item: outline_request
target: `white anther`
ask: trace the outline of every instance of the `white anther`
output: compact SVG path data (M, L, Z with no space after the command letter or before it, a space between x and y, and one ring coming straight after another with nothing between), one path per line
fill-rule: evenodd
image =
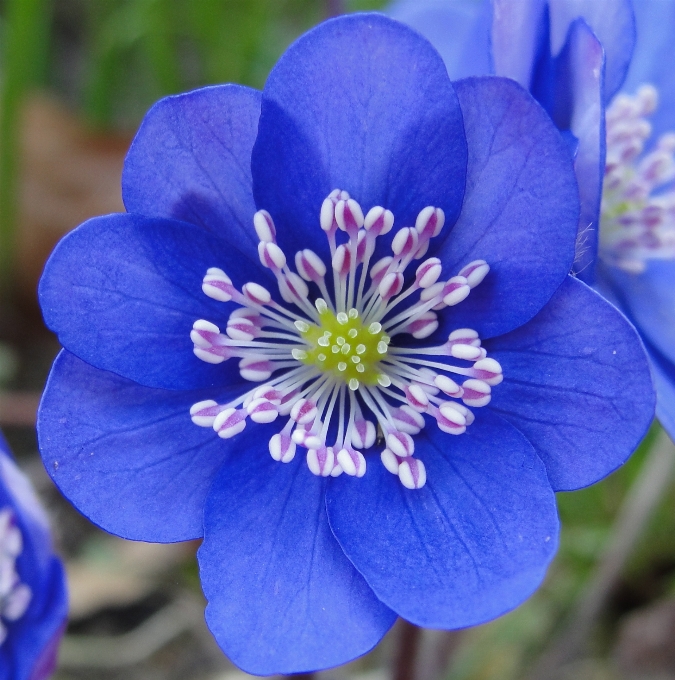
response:
M342 245L338 246L332 259L332 267L335 272L340 275L345 275L350 271L351 253L345 244Z
M450 355L456 358L470 361L474 361L480 358L482 353L481 348L470 345L458 344L453 344L450 348Z
M257 326L250 321L250 319L242 318L229 319L226 331L227 335L232 339L238 341L250 341L259 335L259 330Z
M406 387L404 391L407 399L410 406L421 412L425 412L429 404L429 400L427 395L420 385L416 384L411 385Z
M423 302L427 302L441 295L445 286L445 282L438 282L433 284L427 288L422 290L420 294L420 300Z
M399 467L399 460L395 454L390 450L385 448L380 454L381 460L385 468L386 469L393 474L397 475Z
M351 444L358 449L367 449L373 446L376 438L376 429L373 422L365 420L356 420L351 431Z
M307 285L299 275L293 272L288 272L281 279L279 285L279 289L283 299L289 304L295 302L298 298L302 299L306 299L309 291Z
M444 226L445 218L444 211L439 208L435 208L432 206L428 206L419 213L415 224L415 228L419 234L427 240L438 235Z
M328 310L328 306L326 302L323 298L317 298L314 303L316 308L319 313L319 314L323 314Z
M265 267L274 270L281 270L286 264L286 256L278 245L273 242L264 242L262 241L258 243L258 250L260 262Z
M463 402L469 406L480 407L484 406L490 402L491 396L491 389L489 384L481 380L471 378L465 381L462 385L464 393L462 397Z
M478 346L480 345L480 340L479 335L475 330L466 328L458 329L451 332L448 337L448 342Z
M254 282L248 282L243 287L242 292L246 298L255 304L260 305L267 305L271 300L271 295L267 289L260 285Z
M196 320L193 325L193 329L190 334L190 337L192 341L197 347L208 348L212 346L216 337L212 336L219 336L221 330L214 324L205 320Z
M291 437L292 441L298 445L304 446L306 439L310 437L311 433L307 431L302 427L298 426L293 431Z
M341 372L347 371L346 370L348 365L344 362L339 362L337 366L338 370Z
M437 315L434 311L429 310L410 322L406 327L406 331L412 334L415 339L425 339L435 332L439 325Z
M370 277L374 285L378 285L379 283L386 273L393 260L393 256L386 256L379 260L370 267Z
M414 442L411 436L404 432L396 431L387 435L386 440L387 447L396 455L402 458L403 457L411 456L414 451Z
M404 487L412 490L422 488L426 482L426 470L424 464L419 459L413 458L402 460L398 469L398 475L400 480Z
M309 433L304 442L304 446L309 449L320 449L324 445L325 441L319 434Z
M335 202L329 197L324 200L321 207L320 216L320 226L323 231L328 232L336 228L335 217Z
M489 272L490 268L488 264L483 260L477 260L470 263L461 269L459 275L465 277L471 290L481 283Z
M462 396L463 391L459 384L450 378L444 375L437 375L434 379L434 384L444 393L449 396L458 398Z
M326 268L324 263L318 255L309 249L305 249L296 253L295 258L295 263L299 274L307 281L312 281L316 283L324 277L326 273Z
M377 352L380 354L386 354L388 350L388 348L387 344L383 341L379 341L377 345Z
M226 302L231 300L233 289L231 280L221 269L215 268L209 268L206 275L203 280L202 287L202 291L209 297L219 301Z
M465 414L458 410L453 402L442 402L439 407L440 413L450 422L458 426L466 426L466 418Z
M226 347L216 347L204 348L196 346L192 349L195 356L204 362L216 365L221 363L228 359L232 356L231 351Z
M278 417L278 411L276 405L264 398L260 398L258 399L254 399L247 407L247 411L250 418L257 423L271 423Z
M453 409L457 411L465 417L467 426L472 424L474 422L475 418L472 412L463 404L456 402L445 402L445 407Z
M349 354L351 351L351 345L348 343L344 343L341 348L341 352L344 354Z
M387 300L401 292L404 282L403 274L399 272L390 272L383 277L378 287L378 291L383 300Z
M458 304L464 300L469 294L471 289L468 284L466 278L462 276L455 276L448 280L445 285L443 291L443 303L448 306L453 306Z
M306 459L308 467L313 474L324 477L330 476L335 464L335 456L332 447L323 447L319 449L309 449L307 453Z
M206 400L195 403L190 409L190 415L193 423L201 427L212 427L216 417L219 413L221 407L213 400Z
M394 216L392 212L379 206L377 206L370 209L364 220L364 227L367 231L371 231L376 236L387 234L392 228L394 223Z
M331 472L330 476L334 478L340 476L343 472L343 470L341 466L336 462L334 465L333 469Z
M645 84L640 86L636 93L636 98L640 105L641 109L640 114L644 116L649 115L654 112L658 105L658 98L659 100L658 92L654 86L650 84Z
M359 382L356 378L351 378L349 381L348 385L350 390L354 391L358 390L359 386Z
M302 333L306 333L310 329L310 325L306 322L303 320L299 319L294 322L294 326L296 327L298 331Z
M306 360L308 355L306 351L298 348L293 348L291 352L292 357L298 361L302 361Z
M320 336L322 337L318 338L317 343L320 346L325 347L329 347L331 343L329 338L325 336Z
M381 373L382 374L378 374L377 379L378 384L379 384L383 387L389 387L391 384L391 380L387 374ZM380 351L379 348L379 343L378 346L378 351Z
M248 381L257 382L262 382L268 380L274 369L273 363L262 357L245 357L239 363L239 369L241 377Z
M354 233L364 225L364 218L362 210L358 202L351 198L346 201L342 200L337 203L335 207L335 219L340 229L349 233Z
M356 319L359 317L359 313L357 309L353 307L348 310L348 317L351 319Z
M502 368L498 361L489 357L481 359L474 364L472 368L472 376L479 379L492 386L500 384L503 379Z
M213 429L217 432L219 437L226 439L230 438L243 431L246 425L246 413L242 410L238 410L234 408L227 408L220 413L215 419L213 425Z
M365 474L366 468L366 462L364 456L358 451L342 448L337 454L337 462L345 473L351 476L361 477Z
M296 451L296 445L290 436L282 433L276 433L269 441L269 450L271 455L274 460L286 463L290 462L294 458Z
M424 428L425 424L424 417L407 404L406 404L392 411L392 416L397 429L402 432L412 435L416 435Z
M343 312L339 312L336 316L337 320L340 325L344 325L348 323L349 319L347 313ZM342 338L343 343L345 338Z
M416 285L421 288L425 289L428 288L436 283L442 272L442 266L440 261L438 258L432 257L420 264L416 271Z
M396 234L393 239L391 244L392 250L396 256L404 257L417 248L419 237L418 233L414 228L408 227L402 227Z
M263 385L258 388L253 392L252 399L256 399L263 398L267 400L272 402L278 406L281 402L282 396L283 398L283 393L278 391L273 387L268 385Z
M317 414L317 407L315 403L305 398L297 400L290 412L291 419L300 424L307 424L313 421Z
M348 335L352 340L358 336L358 330L355 328L353 328L348 331Z
M377 322L372 322L369 326L367 331L371 334L375 335L379 333L382 329L382 327L381 323Z
M261 242L274 242L276 238L276 229L271 215L265 210L259 210L254 215L253 222L256 233Z

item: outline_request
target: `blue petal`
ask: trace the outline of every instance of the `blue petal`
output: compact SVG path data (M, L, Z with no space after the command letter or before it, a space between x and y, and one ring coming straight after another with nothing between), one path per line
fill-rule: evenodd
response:
M408 25L417 30L432 43L442 57L447 68L450 79L455 80L472 76L491 74L492 68L490 53L490 37L492 18L490 0L395 0L384 10L387 15Z
M147 114L132 144L126 159L122 181L124 202L128 211L152 217L171 218L199 225L238 244L240 249L252 258L256 258L257 240L251 223L256 206L253 200L250 160L260 114L260 92L237 85L225 85L205 88L158 101Z
M370 650L394 622L396 615L376 599L369 587L346 558L332 534L327 521L324 497L325 481L316 478L308 470L301 455L289 464L274 462L267 451L267 440L279 427L268 427L240 435L238 451L228 457L209 494L204 514L205 538L198 555L202 585L208 602L206 617L209 628L224 651L234 663L246 671L258 675L305 672L342 664Z
M640 85L650 82L659 89L659 106L650 119L653 131L652 142L660 135L666 132L675 130L675 70L672 65L675 54L675 45L673 41L673 28L675 24L675 3L671 0L637 0L634 5L637 28L637 39L635 51L623 90L633 95Z
M617 310L599 295L578 280L569 276L546 307L528 324L508 334L485 343L488 353L501 363L504 374L504 383L494 388L490 407L512 423L528 438L545 464L554 490L572 490L594 483L625 462L645 434L653 417L655 400L647 357L636 331Z
M551 52L557 54L565 41L569 26L576 18L583 18L593 31L602 45L606 56L606 62L604 86L605 103L619 90L626 76L635 44L635 20L630 0L549 0L551 25ZM637 0L636 4L640 4L644 0Z
M21 618L15 622L4 622L8 629L8 635L0 647L0 677L16 680L45 680L54 669L54 650L65 628L68 606L65 579L61 562L54 556L49 532L48 521L27 479L18 469L9 455L4 441L0 433L0 508L11 507L23 538L23 549L15 565L22 582L31 587L32 597L28 608Z
M195 320L204 319L222 325L235 305L211 300L200 289L208 267L219 267L225 270L238 287L252 278L266 286L270 281L262 267L239 250L236 240L228 243L195 226L171 220L145 218L137 215L119 214L95 218L83 224L60 242L47 263L39 288L40 302L47 325L57 333L60 341L69 351L98 368L113 372L147 386L169 389L195 389L239 381L237 362L232 360L216 365L208 364L194 357L190 333Z
M666 359L655 350L647 345L650 358L652 362L652 371L657 393L657 398L656 415L661 424L667 432L671 439L675 441L675 365Z
M393 210L398 226L413 225L419 211L430 204L444 209L448 225L454 223L461 205L465 180L466 146L459 104L440 57L426 40L406 26L378 14L347 15L321 24L293 44L271 72L264 90L259 132L252 158L255 197L258 207L268 209L279 227L279 243L290 253L308 245L325 255L327 248L319 224L320 205L329 192L337 188L348 191L366 210L377 204Z
M96 369L65 351L56 359L39 410L38 431L40 447L46 469L63 494L93 522L109 532L129 539L159 542L171 542L196 538L202 535L202 513L207 491L231 444L220 439L211 428L201 428L191 422L189 410L194 403L211 398L224 403L234 390L177 392L146 388L113 374Z
M534 74L536 59L543 41L547 42L548 28L545 24L546 0L529 0L518 2L511 0L493 0L493 19L491 41L495 74L513 79L529 90Z
M442 313L443 333L463 325L477 330L483 338L497 335L522 325L539 311L565 278L573 261L578 217L578 193L567 145L546 114L523 89L509 79L485 77L461 81L455 85L462 107L469 150L469 159L465 200L459 220L436 254L443 261L444 271L453 275L472 260L485 259L492 268L488 276L463 303Z
M366 475L360 480L341 477L331 482L326 496L330 525L345 552L379 598L401 616L418 625L443 628L458 628L481 623L507 612L528 597L540 583L556 549L558 525L554 496L541 462L526 439L513 427L490 412L477 412L475 421L464 435L453 438L430 425L415 439L416 453L427 468L427 483L421 490L409 491L375 459L369 459Z

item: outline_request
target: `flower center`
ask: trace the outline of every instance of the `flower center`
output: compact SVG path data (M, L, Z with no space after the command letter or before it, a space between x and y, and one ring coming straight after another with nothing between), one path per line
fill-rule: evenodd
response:
M366 385L375 385L382 374L379 363L387 353L390 339L382 329L382 325L375 321L365 327L357 309L353 307L346 312L333 313L322 298L316 301L319 312L319 324L313 324L296 320L295 324L308 346L306 350L295 350L295 358L310 366L314 366L323 372L329 372L346 383L352 391L356 391L362 383Z
M286 256L276 242L276 228L270 214L261 209L253 218L261 264L275 274L283 306L261 285L249 281L239 291L224 271L215 267L208 270L201 288L210 298L239 305L230 315L224 333L210 320L195 321L191 334L196 357L213 364L238 357L240 374L246 380L262 384L224 405L210 399L193 405L190 412L195 425L213 428L221 438L231 438L246 428L246 422L271 423L280 416L288 418L282 429L269 440L269 452L276 461L288 462L294 458L298 446L305 447L308 468L318 476L363 475L367 465L362 451L382 440L381 462L410 489L423 487L427 470L415 453L413 436L426 425L425 416L435 419L439 429L451 434L462 434L475 418L468 406L481 407L490 401L492 387L503 380L500 364L488 356L476 331L456 328L441 345L425 346L416 342L430 337L439 326L438 315L443 308L460 304L490 271L484 260L472 261L447 281L441 282L442 264L436 257L427 258L406 278L407 266L425 256L431 240L440 233L444 223L443 210L429 206L419 213L414 227L399 228L391 243L392 253L371 264L378 237L392 231L394 214L377 206L364 215L359 204L344 191L336 190L324 200L319 221L330 243L332 276L328 276L328 266L311 250L305 249L295 254L296 274L288 266ZM407 334L413 341L409 347L400 341ZM463 377L461 385L447 374Z
M0 645L4 642L8 633L7 623L15 621L21 618L28 608L32 597L31 590L26 584L22 583L16 569L16 561L23 549L23 541L21 533L15 522L14 514L11 508L7 507L0 510Z
M607 153L601 212L600 255L606 262L637 274L644 270L646 259L675 259L675 190L672 185L675 175L675 132L666 133L660 137L654 150L641 156L646 141L651 135L651 126L647 119L657 107L658 93L652 85L643 85L633 97L624 94L618 95L607 110L606 118L607 140Z

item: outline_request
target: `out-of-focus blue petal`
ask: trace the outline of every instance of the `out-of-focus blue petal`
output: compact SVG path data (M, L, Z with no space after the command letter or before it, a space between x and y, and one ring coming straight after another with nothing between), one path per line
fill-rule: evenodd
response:
M398 478L385 470L376 459L369 459L366 475L359 480L339 478L331 482L326 495L330 524L343 550L382 601L411 622L427 627L458 628L481 623L509 611L530 595L540 583L556 548L558 524L554 497L543 465L528 442L516 429L494 414L481 410L467 433L454 438L429 425L415 440L415 455L426 464L427 482L423 489L411 491L403 487Z
M224 325L235 304L214 301L201 291L202 280L209 266L223 268L238 287L253 277L258 283L267 284L268 278L262 267L239 250L237 242L226 242L198 227L172 220L152 219L130 214L118 214L91 219L69 234L58 244L47 263L39 288L39 296L46 323L58 336L63 346L77 356L100 369L111 371L147 386L169 389L194 389L240 381L236 361L226 361L219 365L208 364L194 357L190 332L195 321L201 319Z
M571 490L594 483L621 465L635 449L646 432L653 418L655 398L646 354L635 330L619 312L599 295L578 280L569 276L545 308L526 325L508 334L485 343L488 353L501 363L504 374L504 382L493 389L493 396L489 407L511 422L528 438L545 464L554 490Z
M548 28L545 24L546 0L529 0L518 2L511 0L493 0L493 19L491 39L494 74L514 79L525 88L529 89L533 78L536 65L536 59L543 43L548 35Z
M240 667L250 673L265 675L311 671L344 663L370 650L394 622L396 615L378 600L345 556L329 528L324 501L325 481L310 474L301 454L289 464L274 462L267 451L267 440L278 429L272 425L241 434L214 483L206 503L204 542L198 553L202 586L208 602L206 617L210 629L226 654Z
M466 194L460 218L449 236L435 254L442 259L445 273L453 275L472 260L485 259L491 267L489 275L459 306L443 310L441 334L462 326L476 329L483 338L497 335L522 325L539 311L565 278L573 261L578 217L578 191L567 146L541 107L517 84L505 78L484 77L457 82L456 88L462 107L469 149Z
M606 64L604 84L604 100L606 104L620 88L626 76L635 44L636 37L635 20L630 0L549 0L549 6L551 26L551 52L555 55L559 52L565 42L570 25L578 18L582 18L591 28L602 45L606 56ZM639 5L644 0L636 0L635 5Z
M203 89L163 99L154 105L145 118L127 155L122 179L124 203L128 211L151 217L171 218L199 225L237 244L240 250L253 259L257 256L257 240L252 224L255 205L253 200L250 158L257 131L260 112L260 92L237 85L222 85Z
M661 424L667 432L671 439L675 441L675 365L662 356L657 350L647 345L648 350L651 361L652 372L657 393L656 415Z
M65 628L68 607L65 577L61 563L53 553L47 518L27 479L19 470L11 458L3 438L0 433L0 510L8 507L12 509L17 526L22 533L23 549L16 562L16 569L21 581L30 587L32 594L30 604L21 618L13 622L3 622L8 629L6 638L0 646L0 677L9 680L46 680L54 670L56 649Z
M635 0L634 7L637 30L637 42L623 90L632 95L642 84L651 83L659 89L659 102L657 110L649 118L653 133L651 144L663 133L675 130L675 44L673 37L675 26L675 3L670 0Z
M387 15L408 25L417 30L431 42L444 60L451 80L456 80L472 76L487 75L492 71L490 56L490 38L492 15L490 0L395 0L384 10Z
M425 39L411 29L380 14L346 15L319 25L292 45L272 70L264 90L259 131L252 158L254 194L258 207L268 209L278 226L278 242L289 253L308 246L325 255L328 246L318 224L321 205L328 193L337 188L348 191L366 210L377 204L392 210L399 226L413 225L419 211L430 204L444 209L448 226L454 223L461 206L465 182L466 144L459 104L440 56Z
M203 506L208 489L229 448L241 446L237 439L222 441L211 428L198 427L191 422L189 410L194 403L211 398L224 402L234 390L172 391L146 388L111 373L94 368L64 350L56 360L41 403L38 422L39 443L46 469L63 494L93 522L109 532L130 539L157 542L171 542L196 538L202 535Z

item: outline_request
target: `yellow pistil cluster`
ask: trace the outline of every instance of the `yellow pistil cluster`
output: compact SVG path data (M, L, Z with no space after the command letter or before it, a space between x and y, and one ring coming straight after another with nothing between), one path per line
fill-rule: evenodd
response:
M360 384L373 385L381 382L381 371L378 366L379 362L387 353L390 339L382 329L380 322L373 322L365 327L357 309L353 308L346 312L333 313L322 298L315 302L320 318L319 325L299 321L295 324L310 349L304 350L294 350L294 357L308 365L316 366L323 372L329 372L342 380L353 390L357 390Z

